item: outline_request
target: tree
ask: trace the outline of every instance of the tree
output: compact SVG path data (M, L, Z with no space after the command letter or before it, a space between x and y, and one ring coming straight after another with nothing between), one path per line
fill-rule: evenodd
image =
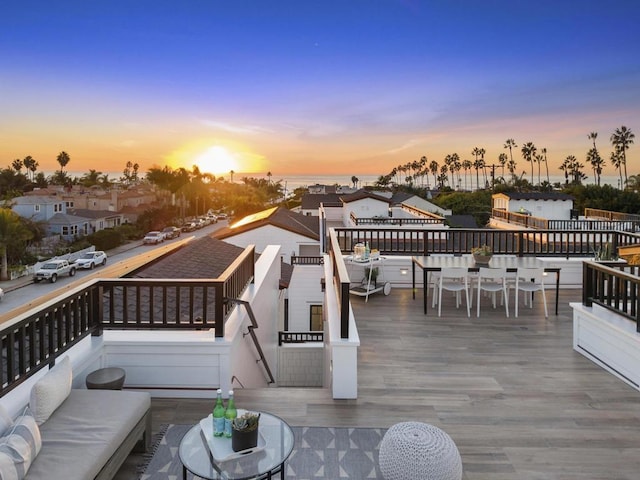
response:
M625 126L621 126L614 131L610 138L610 140L616 151L620 153L621 159L620 158L621 163L624 168L624 176L625 180L624 185L626 185L628 177L627 175L626 158L626 151L634 141L635 135Z
M269 171L268 170L267 175L269 183L270 185L271 181L272 173L273 172ZM353 178L352 176L352 182L353 180L354 176Z
M16 172L20 172L23 166L23 163L21 159L14 159L12 162L12 167Z
M351 181L353 185L353 188L356 189L359 181L358 177L356 177L355 175L351 177ZM269 177L270 175L270 171L268 175Z
M505 141L504 148L507 149L508 147L509 151L510 159L510 163L514 165L515 167L515 163L513 162L512 149L513 148L517 148L517 144L515 143L514 139L508 139Z
M437 161L436 160L432 160L429 164L429 170L431 174L432 174L434 179L434 183L433 187L435 188L438 182L438 177L439 165Z
M610 159L612 166L618 170L619 174L619 180L621 186L623 184L622 177L622 156L620 152L616 149L612 152L611 151Z
M64 151L61 151L58 155L56 160L59 164L61 168L60 171L62 176L65 166L66 167L70 161L70 157L68 153Z
M604 162L600 156L596 146L596 141L598 134L597 132L590 132L587 137L588 139L592 140L593 144L593 148L588 151L587 156L587 160L591 165L593 169L594 173L594 181L599 187L600 183L600 178L602 171L602 166Z
M90 187L98 184L100 176L103 173L94 169L90 169L89 172L84 174L80 179L80 183L86 187Z
M534 171L533 167L534 159L534 155L536 154L537 150L535 146L532 142L528 142L521 147L521 152L523 157L525 161L531 163L531 183L533 186L534 180Z
M476 171L476 189L479 189L479 177L478 172L482 165L478 158L479 154L480 156L481 149L475 146L471 153L475 158L473 165L473 166Z
M468 173L471 169L472 167L472 163L470 160L466 159L462 162L462 168L464 169L465 181L465 190L467 190L467 181Z
M39 165L37 161L30 156L26 156L23 160L23 164L26 169L31 172L31 180L33 181L35 178L35 173Z
M548 148L544 147L541 149L541 153L543 157L543 161L545 165L547 181L547 184L550 185L549 171L548 167L547 154L547 149Z
M508 159L507 155L504 153L500 153L498 157L498 162L501 167L501 175L504 181L505 170L505 167L507 163Z
M233 175L235 174L234 170L230 170L230 182L233 183Z
M0 280L9 280L8 269L7 250L10 246L22 243L32 238L33 234L23 223L20 217L14 212L7 208L0 208Z

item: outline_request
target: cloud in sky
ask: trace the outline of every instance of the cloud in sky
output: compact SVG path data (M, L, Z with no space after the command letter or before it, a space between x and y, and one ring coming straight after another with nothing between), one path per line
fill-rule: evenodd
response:
M279 172L311 167L322 173L353 173L354 165L382 175L396 165L425 156L439 160L451 152L465 153L480 144L492 158L498 155L506 138L539 143L558 155L572 153L581 158L588 147L585 135L598 130L604 147L612 130L624 124L640 133L640 68L635 60L640 39L640 2L613 0L609 2L515 2L506 0L441 2L360 0L311 2L277 0L247 4L243 2L165 2L112 0L108 5L92 2L36 2L7 4L0 19L0 44L4 47L0 102L0 158L6 162L29 155L55 167L55 154L64 147L78 167L121 161L112 152L115 144L144 167L160 163L174 152L192 151L184 146L234 143L239 152L249 151L267 170L273 164ZM629 165L640 165L639 144L629 151Z

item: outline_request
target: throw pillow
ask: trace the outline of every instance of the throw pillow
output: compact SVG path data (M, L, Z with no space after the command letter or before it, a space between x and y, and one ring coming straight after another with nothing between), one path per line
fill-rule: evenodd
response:
M29 468L39 452L42 446L42 442L38 426L28 407L26 407L21 417L17 419L13 427L8 435L0 439L0 480L20 480L24 478Z
M37 424L40 425L46 421L56 409L67 397L71 391L72 383L72 372L71 365L68 355L61 360L54 367L33 386L30 395L30 406Z
M13 425L13 420L3 405L0 405L0 436L3 436Z

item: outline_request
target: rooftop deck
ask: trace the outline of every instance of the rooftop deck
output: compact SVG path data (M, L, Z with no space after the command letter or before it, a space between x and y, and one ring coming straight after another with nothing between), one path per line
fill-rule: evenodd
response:
M363 298L353 297L352 302L360 335L358 400L333 400L327 389L273 388L254 390L235 389L239 407L271 411L296 426L337 426L388 427L400 421L421 421L436 425L451 435L461 452L466 480L487 479L637 479L640 474L640 458L637 453L640 442L640 393L572 350L572 312L568 302L579 302L582 294L577 290L561 290L559 315L545 319L539 300L532 310L521 307L519 318L505 318L503 309L483 308L481 317L466 318L464 309L456 310L450 297L443 306L443 316L423 315L421 300L411 300L411 289L393 289L390 296L372 295L366 304ZM211 401L183 399L153 399L153 431L168 423L193 423L210 413ZM118 480L137 480L135 468L142 458L132 454L117 476ZM554 294L548 291L548 300L552 303Z

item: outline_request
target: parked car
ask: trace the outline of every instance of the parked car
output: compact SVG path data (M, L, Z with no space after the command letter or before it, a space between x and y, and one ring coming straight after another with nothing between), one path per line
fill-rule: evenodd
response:
M223 220L227 219L227 214L223 212L221 212L217 214L217 219L219 220Z
M163 229L162 232L164 236L165 239L173 239L179 237L181 234L181 230L178 228L174 226L170 226Z
M75 264L71 264L66 260L51 260L44 263L34 274L34 282L37 283L43 280L48 280L52 283L56 282L59 276L64 275L74 276L77 268Z
M159 231L152 231L147 233L143 239L143 244L155 244L162 243L164 240L164 234Z
M99 265L105 265L107 261L107 254L103 251L92 251L84 254L75 261L77 268L92 269Z
M184 224L181 229L184 232L190 232L195 230L199 227L194 223L192 222L188 222Z
M216 223L218 222L218 218L215 214L211 213L208 213L207 216L211 222L212 223Z

